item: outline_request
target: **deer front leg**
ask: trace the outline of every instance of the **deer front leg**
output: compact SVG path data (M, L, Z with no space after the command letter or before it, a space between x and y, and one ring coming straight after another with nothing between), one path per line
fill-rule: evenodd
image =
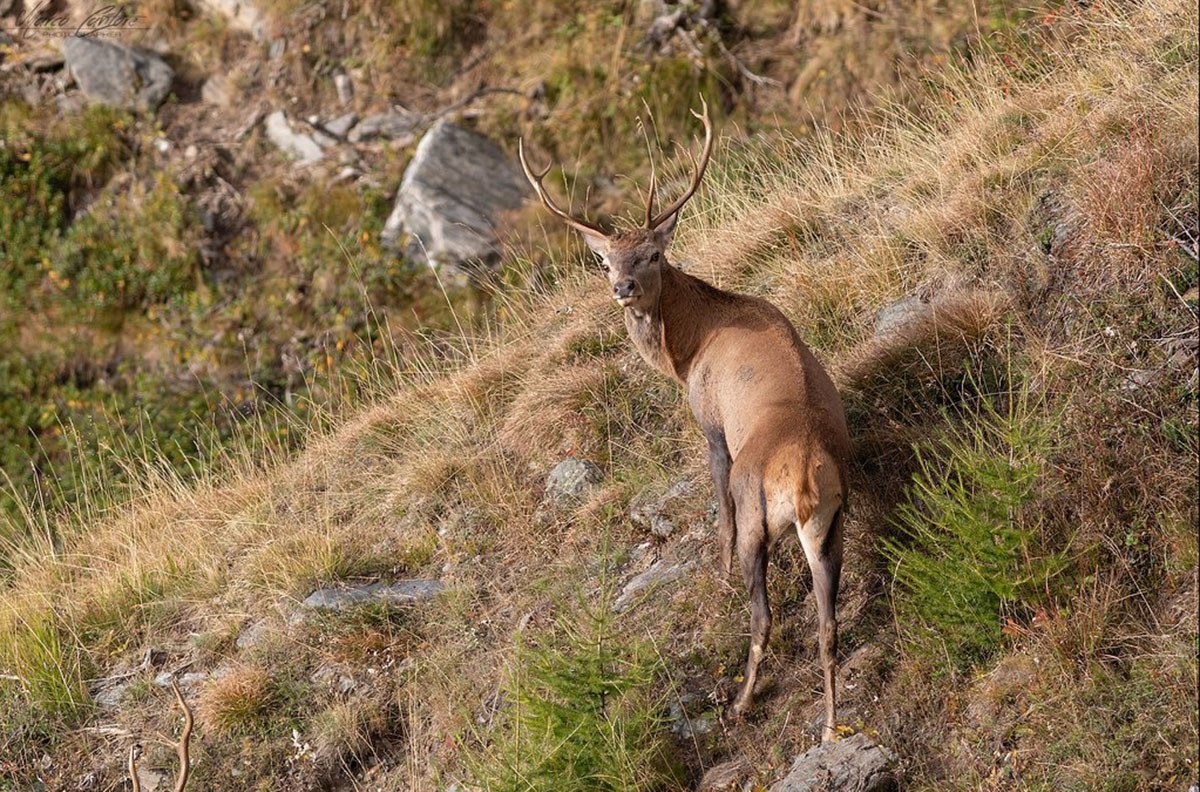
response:
M736 539L734 499L730 489L730 471L732 462L723 432L715 430L705 432L708 444L710 468L716 491L718 507L718 541L721 569L727 577L733 573L733 550Z

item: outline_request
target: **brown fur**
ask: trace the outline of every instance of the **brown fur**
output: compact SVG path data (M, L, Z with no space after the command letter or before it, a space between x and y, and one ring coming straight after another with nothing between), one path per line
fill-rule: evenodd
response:
M706 437L718 502L718 534L722 569L731 574L735 546L751 605L751 641L744 682L732 706L739 716L750 706L771 623L766 584L768 550L792 527L796 530L811 568L819 622L819 641L825 684L826 716L823 739L833 736L836 707L836 600L842 561L842 525L847 496L848 433L841 401L833 382L780 310L763 299L725 292L668 264L665 254L681 208L700 185L712 148L712 125L702 99L705 142L688 189L657 216L653 212L656 179L652 174L644 227L611 236L557 208L540 183L549 167L537 174L518 147L525 174L547 208L581 233L590 248L603 258L614 298L625 309L624 320L632 341L646 362L684 385L692 410Z
M589 239L589 244L604 257L614 294L625 308L625 323L634 345L649 364L686 386L689 403L709 443L710 461L719 499L719 533L722 568L732 573L734 546L751 599L751 645L744 683L733 705L738 714L749 708L771 621L766 595L767 551L794 526L800 537L813 572L821 625L820 642L826 682L826 738L832 734L835 712L836 596L841 564L841 524L847 493L848 432L840 399L834 384L785 316L766 300L723 291L666 263L665 250L675 224L673 218L659 230L640 229L615 238Z

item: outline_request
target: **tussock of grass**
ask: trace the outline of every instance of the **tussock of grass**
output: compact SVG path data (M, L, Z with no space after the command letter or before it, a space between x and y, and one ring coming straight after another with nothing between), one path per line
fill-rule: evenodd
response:
M256 667L240 667L229 670L206 684L198 703L198 709L202 722L219 734L242 734L255 732L278 704L280 696L271 674L267 669Z

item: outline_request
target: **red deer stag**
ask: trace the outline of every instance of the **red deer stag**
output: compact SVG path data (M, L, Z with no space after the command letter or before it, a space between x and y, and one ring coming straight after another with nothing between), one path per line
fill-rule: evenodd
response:
M190 769L189 746L193 723L193 716L191 710L184 699L176 681L172 678L171 685L177 701L183 713L183 728L176 746L179 762L179 768L173 792L183 792L188 782ZM141 786L136 763L136 746L131 748L128 757L127 770L131 785L132 792L141 792Z
M766 582L769 549L794 526L811 569L818 612L826 710L823 740L834 734L837 625L836 604L843 549L842 527L847 498L848 433L841 401L833 382L785 316L764 299L723 291L668 264L666 253L681 209L699 187L711 154L714 131L702 96L703 113L692 113L704 123L705 138L700 161L693 160L693 176L688 190L658 214L654 213L656 178L652 164L644 227L611 235L557 207L541 183L549 169L534 173L520 144L519 157L526 176L547 209L581 234L591 249L603 259L615 301L624 308L624 322L635 347L649 364L685 385L690 406L707 439L711 472L717 489L720 560L726 574L731 574L734 544L751 604L751 638L744 682L733 703L734 714L743 715L750 707L771 624Z

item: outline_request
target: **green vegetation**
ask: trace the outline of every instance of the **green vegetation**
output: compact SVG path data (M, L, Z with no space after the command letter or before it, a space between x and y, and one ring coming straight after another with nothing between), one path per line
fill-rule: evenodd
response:
M560 614L556 631L520 638L494 723L483 737L488 743L472 763L474 779L493 792L548 792L567 789L583 792L649 792L677 787L680 780L671 770L661 711L662 705L655 692L662 667L648 645L624 637L614 629L610 597L601 597L590 603L583 603Z
M1028 394L1018 393L998 409L992 397L983 394L977 413L952 423L942 439L926 442L917 451L917 469L905 501L894 512L899 537L883 539L881 549L900 588L894 601L902 630L912 633L907 640L930 657L960 668L988 660L1000 646L1005 619L1028 622L1038 609L1051 605L1045 600L1050 587L1066 590L1064 554L1046 546L1037 511L1028 508L1040 498L1052 497L1048 460L1053 422L1028 403Z

